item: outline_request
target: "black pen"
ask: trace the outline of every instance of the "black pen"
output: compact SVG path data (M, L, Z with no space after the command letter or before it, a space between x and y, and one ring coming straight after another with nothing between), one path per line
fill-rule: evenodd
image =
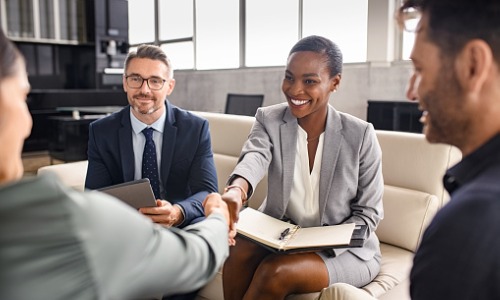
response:
M286 228L283 232L281 232L279 239L279 240L283 240L288 234L290 230L290 228Z

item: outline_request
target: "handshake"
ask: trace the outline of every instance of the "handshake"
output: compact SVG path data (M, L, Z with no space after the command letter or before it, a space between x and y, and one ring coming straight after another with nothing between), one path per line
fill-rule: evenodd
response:
M229 245L234 246L235 244L236 229L235 218L231 216L229 210L228 205L224 199L225 198L218 193L212 193L207 196L203 202L204 212L207 217L213 213L219 213L223 215L227 222L229 229Z

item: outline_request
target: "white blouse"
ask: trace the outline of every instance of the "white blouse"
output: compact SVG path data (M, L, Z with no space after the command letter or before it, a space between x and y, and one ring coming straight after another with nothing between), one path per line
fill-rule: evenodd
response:
M309 158L307 146L307 133L298 125L298 132L293 180L291 192L286 214L285 215L302 227L320 226L319 203L319 187L321 164L323 151L324 133L320 135L312 172L309 172Z

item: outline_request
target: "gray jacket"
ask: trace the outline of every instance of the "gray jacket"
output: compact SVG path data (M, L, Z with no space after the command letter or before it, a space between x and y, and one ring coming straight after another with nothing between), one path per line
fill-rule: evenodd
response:
M187 227L183 230L175 228L166 229L153 223L147 218L118 200L98 192L81 193L64 187L54 176L41 176L0 187L0 299L129 299L158 297L191 291L201 287L216 273L228 255L227 224L221 215L213 214L206 221Z
M381 150L374 130L371 124L347 114L338 112L329 105L324 141L319 190L320 224L329 225L344 223L368 224L370 235L363 247L348 249L362 260L370 260L380 251L378 237L373 233L383 216L383 181L381 163ZM283 103L258 109L256 119L248 139L243 147L239 162L233 173L248 180L253 189L268 171L268 191L267 198L258 210L277 218L284 218L292 187L298 125L297 119L292 115L286 103ZM338 255L344 251L338 249L334 251Z

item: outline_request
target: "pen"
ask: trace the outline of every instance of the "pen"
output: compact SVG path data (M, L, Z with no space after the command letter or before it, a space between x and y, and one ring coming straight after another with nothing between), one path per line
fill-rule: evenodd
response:
M281 232L279 239L279 240L283 240L288 234L290 230L290 228L286 228L283 232Z

